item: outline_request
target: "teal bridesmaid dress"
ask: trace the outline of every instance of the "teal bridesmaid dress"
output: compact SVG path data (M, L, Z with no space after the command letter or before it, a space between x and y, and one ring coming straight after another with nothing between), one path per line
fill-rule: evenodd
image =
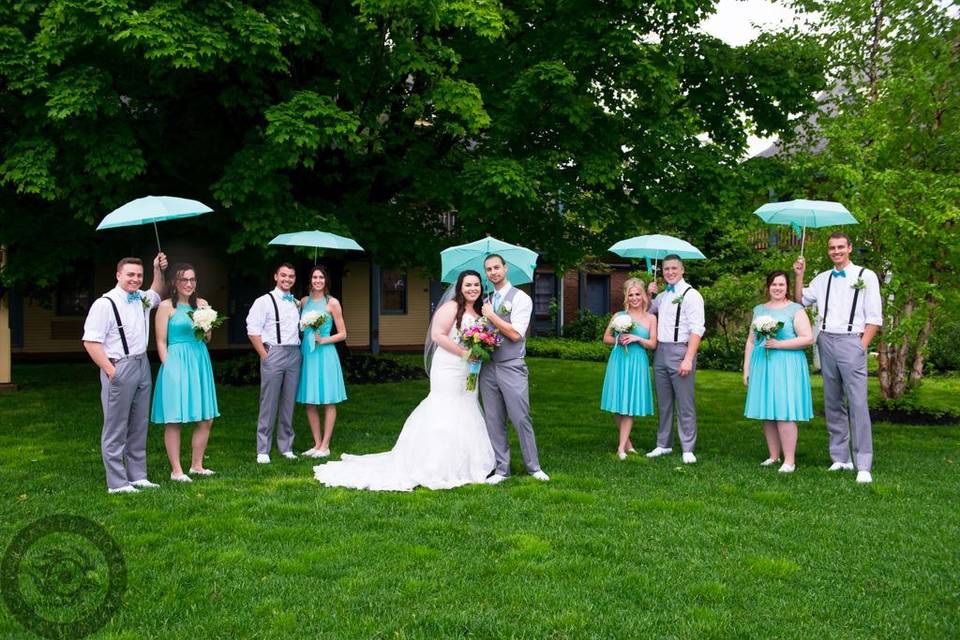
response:
M206 343L201 339L197 339L188 312L192 308L186 304L178 304L168 323L166 360L160 367L155 386L151 414L151 421L158 424L185 423L208 420L219 416L212 366Z
M327 298L316 301L309 297L301 310L301 315L309 310L328 314L327 318L318 330L310 328L305 329L301 343L302 358L301 373L296 398L297 403L318 405L340 403L347 399L340 361L334 344L316 344L315 334L324 337L330 336L333 326L332 315L327 312Z
M751 354L748 385L744 414L748 418L762 420L785 421L810 421L813 416L812 395L807 357L804 349L767 349L763 347L763 341L755 337L756 345ZM764 305L757 305L753 311L753 319L766 314L784 323L775 336L777 340L788 340L797 336L793 320L796 313L802 306L794 302L780 309L772 309Z
M648 355L645 348L638 343L631 343L625 348L619 344L614 345L607 364L601 399L601 409L615 414L630 416L644 416L653 415L654 409L652 385ZM630 332L643 338L649 338L649 330L644 326L636 324ZM615 315L626 315L624 311Z

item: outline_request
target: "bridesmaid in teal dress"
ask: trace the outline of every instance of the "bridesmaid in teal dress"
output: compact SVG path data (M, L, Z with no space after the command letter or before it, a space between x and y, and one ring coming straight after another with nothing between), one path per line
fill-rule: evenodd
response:
M155 328L158 353L161 363L154 390L151 417L153 423L165 425L164 442L171 468L171 480L192 483L190 476L184 474L180 460L181 424L195 422L196 426L192 436L192 460L189 471L192 475L213 475L214 471L204 467L203 460L214 418L219 416L218 406L211 362L206 343L210 333L203 339L196 338L188 312L207 305L206 301L197 297L197 283L195 271L191 265L181 264L173 268L174 277L170 285L168 297L158 305Z
M624 460L628 452L635 453L630 437L635 416L653 415L654 409L650 368L647 349L653 350L657 344L657 324L656 317L648 313L649 301L643 282L632 277L623 284L625 310L614 315L604 334L603 343L613 346L606 368L601 399L601 409L612 413L619 431L618 458ZM633 327L629 333L614 335L613 320L619 316L628 316L633 322Z
M782 450L785 459L778 471L791 474L795 469L795 454L798 437L797 421L810 421L813 415L813 409L809 371L805 349L813 343L812 328L803 306L788 299L788 277L784 271L772 271L765 280L769 300L753 309L753 320L761 316L767 316L784 323L773 338L758 338L752 327L745 345L743 377L747 390L744 414L747 418L763 420L769 455L760 465L769 467L778 461Z
M311 310L326 314L326 319L319 329L305 328L301 344L302 358L301 373L296 398L297 403L306 404L306 413L314 440L314 446L302 454L307 457L322 458L330 455L330 443L337 414L336 404L347 399L342 371L335 343L346 340L347 335L340 302L328 294L328 280L326 271L321 265L313 266L310 276L310 294L301 300L301 315ZM321 439L319 412L318 408L321 404L324 408L324 425ZM330 335L335 325L336 333Z

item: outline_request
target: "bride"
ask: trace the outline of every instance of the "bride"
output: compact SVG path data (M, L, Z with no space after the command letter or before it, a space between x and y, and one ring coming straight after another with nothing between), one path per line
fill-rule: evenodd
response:
M475 271L464 271L444 298L453 297L436 308L427 337L427 364L430 380L430 393L408 417L393 449L387 452L365 455L343 454L342 459L313 467L315 478L325 485L373 490L409 491L419 486L435 489L447 489L471 483L483 483L495 466L494 454L475 391L465 391L468 367L465 357L467 350L455 341L458 330L471 325L480 315L482 292L480 274Z

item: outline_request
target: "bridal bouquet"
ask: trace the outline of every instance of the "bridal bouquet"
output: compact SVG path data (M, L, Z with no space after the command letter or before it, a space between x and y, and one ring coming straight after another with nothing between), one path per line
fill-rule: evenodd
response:
M476 389L478 376L482 362L490 360L492 354L501 344L503 339L498 330L493 327L487 318L481 316L475 323L461 331L458 336L458 342L468 349L469 371L466 381L466 391L472 391Z
M208 332L215 328L219 327L228 318L225 316L220 316L217 311L208 305L201 306L194 310L187 312L192 322L195 336L198 340L203 340Z
M326 321L327 317L327 314L315 311L306 311L301 317L299 322L300 330L302 331L308 328L319 330Z
M617 342L619 342L619 337L624 334L631 332L635 327L635 323L629 315L624 314L615 316L611 322L611 329ZM628 345L622 345L625 352L628 352Z
M759 340L758 346L762 346L765 341L770 338L774 338L779 330L784 326L783 322L779 321L768 315L763 315L755 318L752 323L751 326L756 335Z

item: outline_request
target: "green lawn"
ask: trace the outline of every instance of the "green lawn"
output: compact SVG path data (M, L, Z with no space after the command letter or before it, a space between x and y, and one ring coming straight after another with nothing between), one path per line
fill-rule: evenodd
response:
M554 479L545 485L521 474L500 487L474 486L451 491L386 494L323 488L313 481L309 459L255 465L256 388L220 388L221 418L214 427L207 464L219 474L186 486L170 482L159 428L151 431L148 448L151 477L163 485L159 490L124 496L106 495L99 451L100 414L97 378L90 365L19 366L14 373L23 390L0 398L0 540L5 548L16 531L40 516L57 513L83 514L107 527L126 555L129 587L122 608L97 638L477 637L574 638L654 637L943 638L960 636L960 428L875 424L875 484L856 486L851 473L829 473L823 417L802 428L797 473L785 476L757 465L767 455L759 425L741 418L744 392L737 373L698 373L699 464L683 467L678 457L616 459L613 422L598 410L603 364L534 359L530 362L533 412L543 467ZM334 440L334 453L379 451L391 447L406 415L426 393L427 381L350 387ZM960 386L955 379L929 381L923 392L941 404L960 407ZM633 438L640 449L654 446L654 421L641 420ZM2 607L0 637L31 637ZM297 411L298 451L309 446L305 416ZM815 379L816 410L822 411L819 377ZM514 471L520 472L519 452L514 444Z

